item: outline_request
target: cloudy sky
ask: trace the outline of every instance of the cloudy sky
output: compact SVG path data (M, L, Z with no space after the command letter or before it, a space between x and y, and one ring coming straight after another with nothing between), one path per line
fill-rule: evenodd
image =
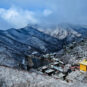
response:
M26 26L28 24L36 24L47 25L51 25L63 23L81 24L85 24L86 26L87 22L87 0L1 0L0 3L0 29L6 29L11 27L18 28Z

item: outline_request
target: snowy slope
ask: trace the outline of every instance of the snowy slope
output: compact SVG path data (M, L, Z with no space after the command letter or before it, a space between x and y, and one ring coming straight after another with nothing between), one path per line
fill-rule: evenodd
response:
M85 26L70 25L66 24L67 25L63 24L56 27L52 27L51 29L47 29L47 31L44 31L43 29L43 28L36 26L38 27L34 26L31 26L29 25L23 28L19 29L15 29L11 28L13 29L4 30L0 30L0 64L3 65L14 67L18 67L19 64L22 64L25 59L25 56L33 53L37 53L39 54L53 52L57 51L61 49L62 49L62 48L65 43L69 43L76 39L82 38L86 38L87 36L87 27ZM38 30L38 29L42 30L41 31ZM43 32L41 32L42 31L43 31ZM46 32L44 33L43 33L44 32Z
M82 38L86 38L87 36L87 26L80 25L66 24L59 24L59 25L48 28L45 30L45 28L41 27L40 28L38 27L39 30L45 32L45 33L57 38L61 40L66 39L66 42L71 42L75 40L75 39Z
M0 65L4 65L13 67L16 66L16 67L23 62L24 59L25 61L25 56L31 54L35 52L40 53L54 52L60 50L62 47L62 41L59 40L49 35L43 33L32 27L26 26L28 27L26 27L19 29L14 29L4 30L0 30Z

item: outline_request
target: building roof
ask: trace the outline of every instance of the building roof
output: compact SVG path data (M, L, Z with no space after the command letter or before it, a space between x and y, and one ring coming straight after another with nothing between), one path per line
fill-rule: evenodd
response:
M50 69L45 71L47 72L45 73L50 73L55 71L51 69Z
M60 60L56 58L52 58L54 59L53 60L58 61Z
M54 69L58 71L63 72L63 69L60 67L53 66Z
M85 65L87 66L87 60L85 58L84 60L79 63Z
M59 62L54 62L53 65L55 65L59 64Z
M47 69L47 66L43 66L42 69Z

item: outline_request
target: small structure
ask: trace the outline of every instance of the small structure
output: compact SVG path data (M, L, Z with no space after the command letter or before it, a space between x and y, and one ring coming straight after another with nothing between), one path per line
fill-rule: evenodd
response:
M55 73L56 72L52 69L48 69L50 70L46 70L45 73L49 75L51 75Z
M60 60L57 58L53 58L53 62L54 61L58 62Z
M58 66L51 65L51 68L60 72L63 72L63 69L60 67L56 67Z
M86 73L87 69L87 60L85 59L81 62L80 63L80 69L81 71L85 71Z
M59 62L55 62L51 65L59 66Z
M65 64L61 61L59 61L60 64Z
M47 70L47 66L43 66L42 68L42 72L45 72Z

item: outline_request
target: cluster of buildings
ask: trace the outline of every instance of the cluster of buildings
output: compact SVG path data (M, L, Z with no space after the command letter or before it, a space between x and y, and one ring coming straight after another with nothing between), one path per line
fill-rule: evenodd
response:
M52 76L57 76L55 77L64 79L67 77L65 76L69 76L67 75L73 71L78 70L78 71L82 71L86 72L87 70L87 61L85 60L82 61L76 65L72 65L68 64L67 65L65 64L57 58L52 58L50 63L47 65L43 66L37 69L39 70L39 71L47 75Z
M58 78L63 78L65 76L64 72L64 68L65 64L61 61L60 61L56 58L54 58L50 61L52 62L47 65L40 67L38 70L43 73L50 76L56 76Z

